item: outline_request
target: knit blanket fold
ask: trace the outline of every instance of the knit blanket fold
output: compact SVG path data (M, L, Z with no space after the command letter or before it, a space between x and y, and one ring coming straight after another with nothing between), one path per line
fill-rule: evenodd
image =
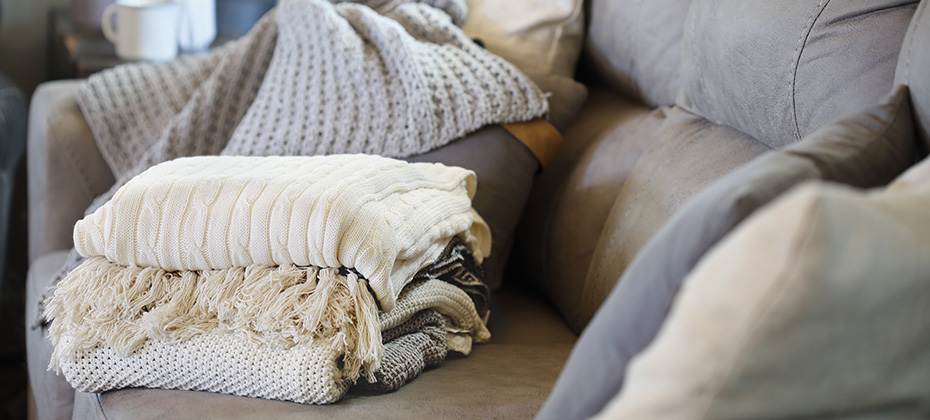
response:
M132 63L95 74L78 90L78 103L105 159L117 177L116 187L151 166L178 157L200 155L313 155L343 153L364 153L403 158L427 152L489 124L527 121L545 114L549 106L541 90L512 64L473 43L457 25L465 20L467 9L464 0L369 0L350 2L322 0L281 0L246 36L209 53L164 63Z

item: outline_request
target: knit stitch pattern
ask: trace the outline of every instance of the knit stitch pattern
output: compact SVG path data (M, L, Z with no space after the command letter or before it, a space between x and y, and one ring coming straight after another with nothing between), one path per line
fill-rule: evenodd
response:
M119 354L113 348L101 347L82 352L75 360L61 364L61 371L75 389L85 392L102 392L130 387L140 387L204 391L259 398L283 400L307 404L330 404L342 398L352 383L343 377L338 365L340 354L333 348L312 343L286 349L257 342L241 334L212 332L180 343L167 343L149 339L140 350L128 356ZM385 348L383 363L373 374L374 382L362 381L366 389L384 392L396 390L417 376L426 368L440 364L447 355L445 330L442 317L432 309L413 314L404 324L384 332Z
M435 149L488 124L526 121L545 114L549 108L543 92L514 66L473 43L456 24L464 21L466 7L463 0L329 2L325 0L282 0L245 37L210 53L166 63L139 63L103 71L91 77L78 91L78 101L101 151L119 181L116 186L155 164L183 156L215 154L244 155L309 155L343 153L367 153L402 158Z
M254 339L251 334L220 329L213 329L177 343L147 338L139 349L127 355L105 344L82 350L52 361L74 388L83 392L99 392L132 387L142 387L216 392L242 396L291 401L308 404L328 404L342 399L351 382L338 363L344 355L332 345L314 341L288 348ZM383 361L366 383L379 390L395 389L417 376L426 367L437 364L445 357L445 341L430 313L441 313L443 322L447 320L458 326L472 325L475 329L468 333L481 336L485 342L490 336L466 293L440 280L430 280L407 287L416 289L416 293L402 292L393 310L381 316L380 327L385 337L394 339L386 343ZM417 330L404 324L411 321L428 329ZM430 320L415 319L419 313L425 315ZM414 337L407 337L406 331L413 331ZM460 329L449 325L444 329ZM435 307L426 307L430 301Z
M438 365L445 360L448 350L443 318L435 310L426 310L416 314L411 319L397 327L383 332L382 336L385 342L384 351L384 358L380 368L374 374L375 381L370 382L365 379L360 380L359 387L363 389L385 392L395 391L417 376L426 368Z

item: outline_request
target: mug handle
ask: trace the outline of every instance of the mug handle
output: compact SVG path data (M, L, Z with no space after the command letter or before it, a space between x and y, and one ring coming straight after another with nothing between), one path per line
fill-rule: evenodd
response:
M110 3L104 10L101 20L101 26L104 34L107 39L112 43L116 44L118 41L118 36L112 25L113 17L117 10L118 5L114 3Z

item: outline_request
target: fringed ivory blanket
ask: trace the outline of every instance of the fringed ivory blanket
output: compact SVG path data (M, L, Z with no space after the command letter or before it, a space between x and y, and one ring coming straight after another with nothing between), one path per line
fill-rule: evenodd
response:
M433 308L449 317L451 330L484 341L490 337L472 299L462 289L440 280L429 280L404 289L415 273L437 259L456 235L479 262L489 252L490 232L469 204L475 189L474 172L440 164L410 163L369 155L333 155L310 157L204 157L177 159L154 167L124 185L107 204L75 225L75 245L87 259L61 282L47 308L46 317L51 320L50 337L55 347L51 367L61 366L65 373L78 362L98 359L94 352L128 357L119 361L131 365L146 357L192 346L189 350L210 352L209 345L253 355L271 351L282 361L299 354L300 364L315 359L313 378L335 383L357 380L363 369L372 380L382 363L381 330L396 327L421 310ZM288 399L311 402L331 402L345 391L328 385ZM408 298L402 307L396 304L402 289ZM74 386L93 388L79 381Z
M142 387L216 392L242 396L291 401L308 404L326 404L336 402L344 396L352 383L340 367L341 355L333 347L313 342L286 348L264 343L242 333L217 331L173 343L150 339L144 341L142 347L127 356L110 347L101 346L79 352L72 360L60 361L59 368L71 385L83 392L98 392L131 387ZM491 337L468 298L461 290L439 280L414 283L401 295L394 310L381 316L384 344L382 363L372 374L361 377L358 383L362 388L379 391L394 390L416 377L424 368L441 363L448 350L467 352L468 348L456 348L450 345L453 340L467 334L456 332L470 330L477 342L485 342Z

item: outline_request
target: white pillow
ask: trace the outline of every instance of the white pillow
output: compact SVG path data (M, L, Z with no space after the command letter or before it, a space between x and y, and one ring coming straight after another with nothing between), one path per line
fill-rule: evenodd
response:
M908 174L910 184L896 183L896 188L869 193L827 184L804 184L755 214L704 257L687 278L668 320L652 345L631 363L623 390L607 406L598 418L611 419L694 420L769 418L923 418L930 403L926 380L930 377L930 258L930 224L926 223L930 192L926 189L929 160Z
M469 11L467 20L463 26L465 32L470 38L480 39L488 50L508 60L523 71L556 74L571 78L581 50L584 30L583 13L583 0L467 0Z

